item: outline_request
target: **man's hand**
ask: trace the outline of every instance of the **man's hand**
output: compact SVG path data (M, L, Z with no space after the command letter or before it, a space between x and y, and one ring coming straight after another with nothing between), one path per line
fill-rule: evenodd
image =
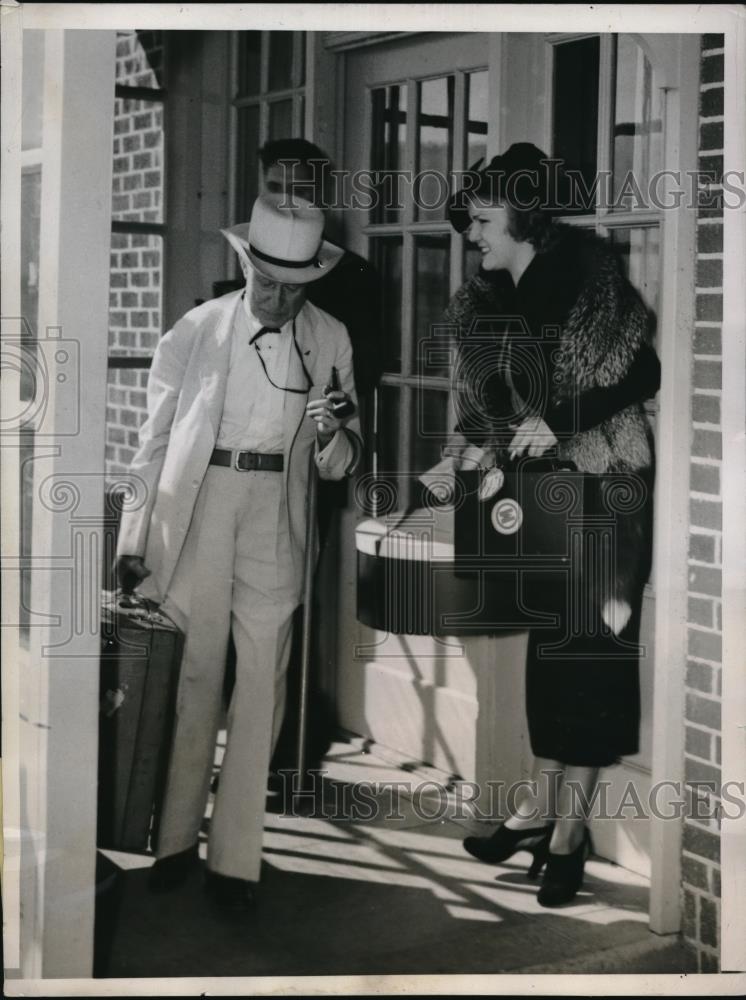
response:
M557 439L549 427L539 415L528 416L520 425L510 425L517 430L509 446L511 460L525 452L532 457L538 457L556 444Z
M151 571L145 567L143 558L139 556L123 555L118 558L116 568L119 585L125 593L131 593L140 582L150 575Z
M346 419L335 417L332 410L332 404L347 399L346 394L341 390L333 390L326 396L310 401L306 407L306 415L316 421L319 439L322 446L328 443L336 432L344 426Z

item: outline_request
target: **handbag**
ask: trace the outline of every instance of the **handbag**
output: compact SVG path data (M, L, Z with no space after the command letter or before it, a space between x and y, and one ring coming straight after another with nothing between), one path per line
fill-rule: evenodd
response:
M483 579L486 589L503 591L504 613L498 602L492 609L496 617L522 618L528 626L539 624L536 617L548 612L560 613L569 588L577 581L582 566L586 516L591 478L569 462L560 462L550 458L525 456L490 470L492 490L487 497L479 498L484 482L481 470L458 470L454 534L456 575Z

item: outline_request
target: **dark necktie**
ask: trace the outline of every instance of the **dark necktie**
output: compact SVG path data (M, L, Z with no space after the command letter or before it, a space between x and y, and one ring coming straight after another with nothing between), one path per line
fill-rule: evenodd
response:
M253 344L266 333L273 333L278 334L281 332L279 328L263 326L250 338L249 345Z

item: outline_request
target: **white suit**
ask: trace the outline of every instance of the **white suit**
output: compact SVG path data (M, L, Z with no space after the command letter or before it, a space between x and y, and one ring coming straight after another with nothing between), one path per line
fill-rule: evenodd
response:
M258 880L267 772L273 741L278 734L284 700L284 678L289 654L291 618L301 596L305 540L305 511L310 457L316 440L316 424L304 414L307 401L321 396L334 364L344 391L355 399L351 346L344 326L307 301L295 319L297 343L313 385L308 395L286 392L283 406L284 472L244 472L209 464L220 427L231 355L231 341L242 294L238 291L190 310L159 342L148 382L148 418L140 430L140 446L129 471L141 481L142 503L122 516L117 554L142 556L151 573L138 592L159 602L186 633L171 761L155 850L161 857L189 848L197 839L207 798L220 711L226 648L232 627L237 653L236 682L228 719L228 741L209 838L208 867L215 872L249 880ZM339 479L355 470L362 450L356 416L315 457L321 478ZM287 386L305 385L300 357L292 351Z

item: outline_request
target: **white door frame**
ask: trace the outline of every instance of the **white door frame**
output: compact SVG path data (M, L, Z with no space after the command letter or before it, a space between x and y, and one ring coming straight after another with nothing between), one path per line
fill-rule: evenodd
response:
M697 212L687 207L685 198L679 208L664 211L662 227L661 296L658 347L662 370L656 441L657 469L655 491L655 671L653 719L652 786L674 781L683 790L684 712L684 679L687 643L688 535L692 341L694 322L694 283ZM700 36L688 35L679 38L676 88L669 83L666 60L657 61L666 94L663 159L666 169L685 171L697 169ZM650 929L659 934L677 932L680 926L681 820L651 817L651 844Z
M663 370L658 419L655 548L656 579L655 652L657 666L654 685L652 786L664 781L683 782L684 706L684 674L686 657L688 499L689 485L690 409L691 342L694 318L694 287L696 215L683 203L679 209L666 210L661 229L661 283L659 351ZM653 61L665 94L665 136L664 163L668 169L695 170L697 166L697 121L700 35L678 35L676 46L670 45L672 36L635 36ZM657 933L671 933L680 929L680 872L681 822L651 817L650 927ZM506 35L495 33L489 43L490 92L499 95L504 89L503 70ZM489 155L497 152L503 138L503 120L490 120ZM328 47L342 53L348 46L336 39ZM343 136L338 132L336 148L338 155L343 147ZM381 44L384 39L372 36L367 44ZM358 37L358 47L366 42Z
M31 624L27 649L20 642L17 580L9 579L3 607L4 770L17 769L4 788L4 822L15 843L8 845L3 883L6 925L18 928L8 972L23 978L83 978L92 975L96 844L99 621L105 408L115 59L115 31L45 30L38 356L47 366L36 368L43 397L35 445L31 572ZM20 190L20 118L3 113L3 217L12 219L12 231L3 233L3 288L13 306L20 304L19 217L15 208L6 217L7 197ZM6 54L11 55L10 84L19 83L24 8L3 9L3 80L6 84ZM3 500L18 493L18 420L4 423ZM6 546L15 548L6 576L16 577L19 564L18 504L9 505L15 524L4 522ZM4 340L5 356L12 365L16 319ZM3 110L18 103L18 93L3 86ZM24 412L9 391L4 416ZM18 390L17 378L7 388Z

